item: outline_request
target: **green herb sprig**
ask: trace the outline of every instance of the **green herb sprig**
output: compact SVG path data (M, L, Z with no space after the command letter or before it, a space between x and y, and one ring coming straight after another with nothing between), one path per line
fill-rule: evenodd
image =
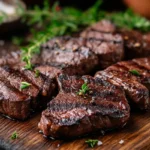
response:
M38 34L35 34L34 39L27 47L23 48L22 49L22 60L26 63L25 68L30 70L34 69L31 61L34 54L40 52L40 46L48 40L56 36L61 36L65 34L70 34L79 30L81 28L80 27L89 25L97 21L99 15L97 14L98 8L99 8L101 4L101 0L98 0L90 9L85 12L83 12L77 9L67 7L62 9L59 11L57 11L59 7L58 3L56 3L51 9L49 6L47 1L45 1L43 10L37 6L32 10L28 10L24 15L23 20L27 22L28 25L32 25L35 24L39 27L45 27L43 26L47 27L43 29L43 32L38 32Z
M61 36L65 34L70 34L74 32L76 32L80 30L80 28L88 26L102 19L109 19L113 21L118 27L130 29L137 29L143 32L145 32L150 31L150 21L145 18L138 15L134 13L130 10L127 10L123 12L109 13L100 9L101 3L102 5L102 0L97 0L97 1L92 7L85 11L83 11L73 8L69 7L61 8L60 7L58 3L55 3L53 7L50 7L49 4L48 0L44 0L44 6L45 7L41 8L38 6L36 6L32 9L25 11L22 16L22 21L24 21L27 25L31 26L36 25L35 30L32 30L33 35L32 39L30 43L27 47L23 48L22 49L22 60L26 63L25 68L31 70L33 69L32 60L33 55L39 53L40 53L40 46L48 40L52 38L57 36Z
M85 82L81 87L81 88L77 94L79 95L83 95L86 94L86 93L89 89L87 83Z
M26 82L21 82L20 89L22 90L30 87L32 85L30 83Z
M118 12L110 14L105 18L108 18L109 19L119 27L129 29L136 29L142 32L146 32L150 31L150 21L147 19L146 18L134 13L131 9L127 9L126 11L122 12Z
M39 70L35 70L35 78L38 78L40 75L40 71Z
M17 139L19 136L19 135L16 131L14 132L13 133L10 138L13 140Z
M90 140L85 141L85 143L87 143L89 147L93 148L94 147L97 145L98 141L99 140L88 139Z

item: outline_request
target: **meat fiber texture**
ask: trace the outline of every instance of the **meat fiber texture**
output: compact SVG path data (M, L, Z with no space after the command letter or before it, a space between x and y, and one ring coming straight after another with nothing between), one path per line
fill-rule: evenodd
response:
M117 128L122 127L126 124L129 118L130 114L130 108L129 106L122 88L116 86L108 82L103 78L94 78L90 76L84 76L80 77L74 76L69 76L64 74L60 74L57 79L59 85L60 91L58 95L48 104L48 108L44 111L43 111L41 119L38 126L41 131L42 131L44 135L49 136L56 138L64 138L82 136L102 129L104 130ZM86 93L82 95L78 93L84 83L88 83L87 84L89 90Z
M118 63L107 68L106 70L97 72L95 76L95 77L99 77L103 76L107 78L109 81L110 82L115 85L122 86L131 105L133 105L133 109L134 108L136 107L141 109L144 110L150 109L150 97L149 93L150 87L150 58L141 58L137 59L134 59L130 61L128 61L118 62Z
M23 70L20 68L16 68L8 66L3 66L1 67L0 68L0 113L11 118L15 119L24 120L28 118L32 113L33 111L42 109L42 108L46 107L47 104L50 100L52 96L53 92L55 88L55 84L53 84L53 82L50 78L44 77L41 73L37 78L35 71ZM21 90L21 86L22 82L26 82L31 85L28 85L30 86L22 89Z

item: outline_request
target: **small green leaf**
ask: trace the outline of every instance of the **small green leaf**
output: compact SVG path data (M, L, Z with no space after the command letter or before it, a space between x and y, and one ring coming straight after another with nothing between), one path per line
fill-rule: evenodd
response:
M38 78L40 74L40 71L39 70L35 70L35 78Z
M26 82L21 82L20 89L22 90L30 87L32 85L30 83Z
M93 148L94 147L97 145L98 141L99 140L88 139L90 140L85 141L85 143L87 143L89 147Z
M139 76L141 74L136 70L130 70L129 72L133 74L134 75Z
M11 135L11 139L14 140L18 138L19 136L17 132L16 131L12 133L14 134Z
M81 87L81 88L77 94L79 95L83 95L86 94L86 93L89 89L87 83L85 82Z

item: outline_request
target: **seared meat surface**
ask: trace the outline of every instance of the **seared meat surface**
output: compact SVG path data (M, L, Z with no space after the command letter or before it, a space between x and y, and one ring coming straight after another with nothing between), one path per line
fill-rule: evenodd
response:
M139 59L136 59L129 61L120 62L107 68L106 70L97 72L95 76L98 77L104 76L107 77L110 82L116 85L120 85L124 88L127 97L132 104L134 104L134 108L136 106L141 109L149 109L150 107L150 99L149 95L150 85L150 66L149 68L150 59L148 58L143 58Z
M125 54L125 58L127 59L131 59L135 58L144 57L150 56L150 36L147 34L142 34L141 32L132 30L117 30L117 33L121 34L124 40Z
M65 74L60 74L57 79L60 90L59 94L48 104L48 108L44 111L43 111L41 119L39 125L39 129L43 131L44 135L53 137L58 138L63 138L80 136L102 129L111 129L121 127L125 125L129 118L130 114L130 110L129 106L122 89L110 83L104 78L94 78L90 76L82 76L82 77L63 75ZM83 95L78 93L81 88L86 82L88 89Z
M124 57L124 53L123 40L121 35L113 33L114 31L115 33L116 27L109 21L103 20L99 22L84 30L80 35L81 37L89 40L92 46L92 47L90 46L93 52L99 57L99 61L100 67L104 69L105 68L117 62L122 60Z
M78 39L74 39L69 37L61 37L59 38L55 38L49 41L42 46L41 53L41 58L44 64L46 64L57 68L68 74L72 75L77 74L81 75L90 73L98 64L98 58L89 48L84 45L82 40Z
M52 93L55 87L52 80L40 74L39 75L38 77L34 77L36 76L35 71L23 70L20 68L16 68L5 66L1 67L0 68L0 85L1 89L0 94L0 113L1 113L12 118L22 120L26 119L30 115L33 110L40 109L43 107L45 107L47 103L50 99L52 95ZM22 89L21 90L21 86L22 82L26 82L30 84L30 86L26 88Z

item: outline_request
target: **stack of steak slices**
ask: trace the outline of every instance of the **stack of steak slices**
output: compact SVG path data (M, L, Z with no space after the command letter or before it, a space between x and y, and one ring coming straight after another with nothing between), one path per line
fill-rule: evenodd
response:
M109 81L110 82L115 85L122 86L131 105L134 104L134 106L135 106L143 110L148 109L150 108L150 97L149 93L150 87L150 68L149 66L150 62L150 58L141 58L139 59L134 59L130 61L118 62L118 63L107 68L106 70L97 72L95 76L96 77L102 77L100 76L106 77Z
M47 103L50 99L55 88L55 86L50 78L47 78L43 75L39 73L37 77L37 72L33 71L25 70L21 68L16 68L8 66L4 66L0 67L0 113L4 114L6 116L17 119L22 120L26 119L31 115L32 111L41 109L41 108L46 106ZM28 84L24 86L23 87L23 83Z
M43 111L41 119L39 124L39 128L46 136L50 136L56 138L62 138L82 136L101 129L111 129L124 126L128 120L130 115L130 109L124 93L122 89L110 83L104 78L94 78L90 76L81 76L83 77L75 76L69 76L64 74L60 74L57 79L60 91L58 95L48 104L48 108L44 111Z

